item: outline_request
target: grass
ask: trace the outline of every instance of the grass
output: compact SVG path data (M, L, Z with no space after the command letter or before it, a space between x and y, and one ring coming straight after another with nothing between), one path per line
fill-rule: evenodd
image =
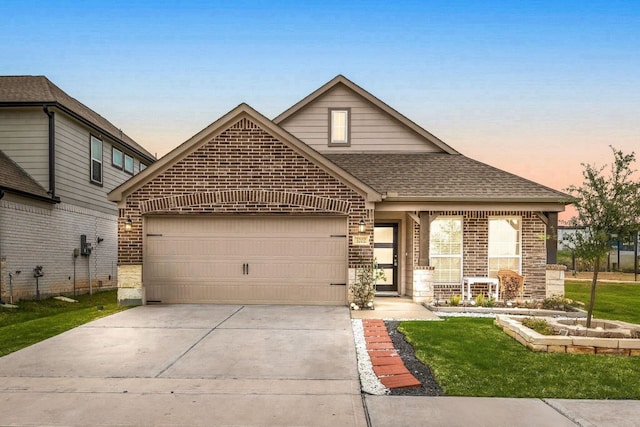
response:
M56 335L91 321L123 310L128 307L118 307L116 290L110 290L97 293L75 297L78 303L70 303L57 300L52 298L40 301L31 301L23 300L16 304L20 307L15 309L0 308L0 357ZM103 310L98 310L97 306L102 306Z
M463 318L449 318L441 322L407 321L401 323L399 329L414 347L417 357L430 367L445 393L452 396L477 396L586 399L640 399L640 358L599 355L574 355L554 353L533 353L493 325L493 319Z
M594 313L595 318L614 320L619 320L627 322L640 324L640 284L606 283L597 283ZM565 285L565 296L571 299L583 302L587 305L589 304L591 283L566 280Z

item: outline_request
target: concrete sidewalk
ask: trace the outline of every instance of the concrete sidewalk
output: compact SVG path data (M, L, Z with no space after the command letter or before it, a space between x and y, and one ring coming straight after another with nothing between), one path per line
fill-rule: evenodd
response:
M640 401L569 400L549 399L545 400L535 399L450 397L375 396L366 396L365 400L371 427L383 427L387 426L402 427L424 426L443 427L559 427L640 427Z

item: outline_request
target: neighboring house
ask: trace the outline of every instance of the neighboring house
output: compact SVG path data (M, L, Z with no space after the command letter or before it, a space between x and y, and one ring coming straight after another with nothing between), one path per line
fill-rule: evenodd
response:
M640 251L637 246L637 242L640 236L640 232L638 235L629 239L629 241L618 241L615 236L611 236L611 248L606 258L603 268L607 271L635 271L640 255ZM584 227L566 226L558 226L558 250L562 251L564 250L572 252L572 264L567 267L573 269L580 268L580 265L573 265L575 261L575 255L573 252L573 245L571 241L572 236L578 233L583 233Z
M108 197L119 204L119 301L124 304L163 302L345 304L348 299L347 284L355 279L358 266L376 261L387 277L377 290L392 295L409 295L418 300L441 298L460 293L462 276L494 277L499 269L508 268L526 276L525 297L545 298L547 264L555 264L557 215L569 200L567 195L466 157L343 76L338 76L271 121L244 103L238 106L145 170L111 192Z
M117 282L117 209L106 197L107 193L156 160L152 155L104 118L64 92L43 76L0 76L0 257L2 268L0 272L0 296L3 301L62 293L85 292L89 289L89 273L91 278L91 289L113 287ZM34 277L36 266L41 266L41 278Z

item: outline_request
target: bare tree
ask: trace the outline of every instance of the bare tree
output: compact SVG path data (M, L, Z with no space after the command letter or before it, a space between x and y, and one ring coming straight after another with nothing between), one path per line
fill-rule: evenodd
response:
M635 153L627 154L612 147L614 161L611 165L609 175L605 176L606 165L599 167L583 164L583 182L581 187L571 186L566 189L572 196L572 202L578 214L570 220L571 225L578 227L585 227L583 231L575 233L569 237L569 241L575 249L576 255L582 258L593 262L594 267L587 319L587 328L591 327L591 321L595 299L598 274L601 268L601 262L611 248L610 241L617 236L617 240L623 240L631 236L633 232L637 232L640 219L640 180L635 180L634 175L636 171L631 168L635 161Z

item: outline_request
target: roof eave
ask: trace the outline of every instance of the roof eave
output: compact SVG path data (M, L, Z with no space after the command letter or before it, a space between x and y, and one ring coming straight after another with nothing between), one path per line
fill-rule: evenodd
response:
M132 146L127 142L89 120L83 117L56 101L44 101L38 102L31 101L27 102L0 102L0 107L42 107L44 106L56 108L93 129L98 132L107 136L111 139L126 147L139 156L152 163L157 160L154 156L149 153L145 153Z
M5 186L0 185L0 189L7 193L15 194L16 195L33 199L53 204L61 203L61 200L57 197L54 198L40 195L25 191Z

